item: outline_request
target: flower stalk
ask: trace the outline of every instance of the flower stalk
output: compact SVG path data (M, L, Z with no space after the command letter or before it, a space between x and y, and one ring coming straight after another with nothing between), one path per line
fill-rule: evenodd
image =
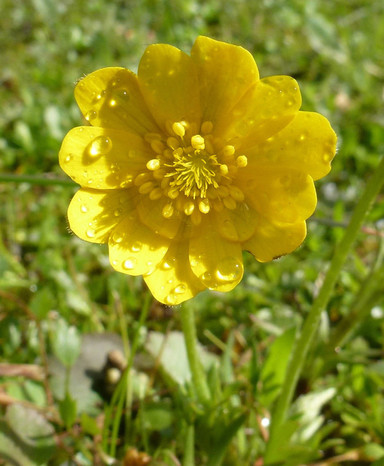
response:
M272 422L269 441L267 447L265 458L265 464L268 464L280 441L279 436L280 429L286 420L289 407L291 403L296 386L303 367L306 356L312 342L320 320L321 314L326 307L340 272L350 252L354 242L360 230L364 220L380 190L384 184L384 156L380 162L374 174L367 184L363 194L355 208L349 224L340 243L336 249L329 268L326 274L323 284L317 297L314 301L309 314L303 326L299 337L294 348L286 373L280 396L272 413Z
M205 405L209 403L210 398L210 394L204 371L198 354L197 347L196 329L194 311L193 307L189 304L184 304L181 309L180 313L182 329L184 336L188 360L192 378L193 386L196 390L197 396L200 402Z

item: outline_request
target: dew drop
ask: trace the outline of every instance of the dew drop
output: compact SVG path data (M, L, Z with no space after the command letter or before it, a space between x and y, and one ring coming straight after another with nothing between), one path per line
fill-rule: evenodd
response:
M86 232L86 236L89 238L94 238L95 236L95 231L91 229L88 229Z
M89 149L88 151L90 156L94 157L109 153L112 148L112 142L109 137L102 136L98 136L100 137L95 138L90 145Z
M232 282L237 281L241 277L242 273L242 264L237 259L233 258L227 258L222 261L219 264L215 274L218 280L222 282Z
M177 297L176 295L172 293L173 294L169 294L165 299L166 304L171 305L175 305L177 302Z
M86 213L88 210L86 206L84 205L83 204L80 208L80 209L82 213Z
M114 216L117 217L121 215L122 211L121 209L116 209L114 212Z
M115 232L114 234L113 232L112 238L111 238L114 243L118 244L122 242L123 238L123 236L119 233Z
M88 112L85 115L85 119L90 122L90 121L94 120L97 116L97 115L96 111L92 110Z
M126 270L131 270L135 267L137 262L135 258L129 258L123 262L123 268Z
M141 243L138 241L134 242L131 246L131 248L130 248L132 252L139 252L142 248L142 243Z
M182 284L180 284L174 288L173 293L178 294L184 294L186 291L186 286Z
M129 100L129 95L127 90L125 89L123 89L119 91L119 96L120 98L125 100Z
M108 103L110 107L115 107L117 103L115 99L110 99Z
M67 155L65 158L65 162L68 163L70 162L72 158L71 155Z

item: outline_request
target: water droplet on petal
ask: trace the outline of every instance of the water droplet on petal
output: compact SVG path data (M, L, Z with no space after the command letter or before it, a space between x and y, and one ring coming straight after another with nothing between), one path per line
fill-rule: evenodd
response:
M97 136L92 142L89 147L88 151L90 156L94 157L102 155L109 153L112 148L112 142L110 138L103 136Z
M122 211L121 209L116 209L114 212L114 216L117 217L121 215Z
M180 284L174 288L173 292L176 294L184 294L186 291L186 286L184 284Z
M122 242L123 238L123 237L120 233L116 232L114 232L111 238L112 242L118 244Z
M70 162L72 158L71 155L67 155L64 160L66 163Z
M129 258L123 262L123 268L126 270L130 270L134 269L137 263L136 259L134 258Z
M82 213L86 213L88 210L86 206L84 205L83 204L80 208L80 209Z
M95 231L90 229L86 231L86 236L90 238L94 238L95 236Z
M130 248L132 252L139 252L142 248L142 243L141 243L138 241L134 242L131 246L131 248Z
M173 294L168 295L165 299L166 304L171 305L175 305L177 303L177 299L176 295L172 293Z
M88 112L85 115L85 119L89 122L93 120L97 117L97 115L96 111L92 110Z
M219 264L215 274L218 280L222 282L232 282L236 281L241 277L242 273L242 264L237 259L233 258L227 258L222 261Z

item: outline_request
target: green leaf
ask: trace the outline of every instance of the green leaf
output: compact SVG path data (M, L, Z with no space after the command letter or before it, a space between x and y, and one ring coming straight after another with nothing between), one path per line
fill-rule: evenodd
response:
M7 408L5 418L5 422L0 422L0 457L8 458L13 461L24 466L35 465L44 463L50 459L55 451L54 430L53 426L37 411L16 403Z
M275 340L270 348L269 353L261 370L260 377L262 384L262 390L258 400L265 406L269 407L279 394L285 375L289 359L295 338L296 328L290 328Z
M81 339L78 331L76 327L70 326L62 319L57 322L52 341L53 351L56 356L66 367L70 367L74 364L80 353L81 343Z
M77 404L76 400L72 398L70 394L67 391L64 399L59 401L59 410L61 418L65 425L67 429L71 428L76 420L77 412Z
M30 308L34 314L39 320L43 320L47 315L49 311L53 308L55 304L55 300L52 291L48 287L44 287L44 288L36 292L32 299L30 303Z
M160 431L168 428L173 424L174 418L172 407L167 403L150 403L150 404L143 406L142 418L146 429Z

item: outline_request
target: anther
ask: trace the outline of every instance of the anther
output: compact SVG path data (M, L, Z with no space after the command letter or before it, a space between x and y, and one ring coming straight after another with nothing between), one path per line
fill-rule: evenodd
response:
M154 183L152 181L148 181L144 183L139 187L139 193L143 194L147 194L151 192L152 191L154 187Z
M146 165L147 169L153 171L158 170L160 167L160 160L158 159L152 159L148 161Z
M229 169L228 171L228 166L224 164L220 165L220 170L219 168L221 175L225 176L226 174L227 176Z
M224 206L225 205L229 210L233 210L235 209L237 204L236 203L235 199L231 197L228 196L223 199Z
M157 200L161 198L163 194L162 188L156 187L149 193L149 198L152 200Z
M175 122L174 124L173 122L172 128L173 132L178 136L182 138L185 134L185 129L183 125L179 122Z
M244 155L242 155L236 158L236 165L240 168L246 167L248 162L247 157Z
M137 175L134 181L134 183L136 186L140 186L141 185L147 181L151 180L152 176L150 173L146 172L142 173L139 173L141 174Z
M179 191L180 190L176 189L171 190L173 189L169 190L167 194L170 199L176 199L179 195Z
M170 218L173 215L174 211L172 204L167 204L163 207L162 211L162 215L166 218Z
M222 150L223 156L225 157L229 157L235 154L235 150L234 146L230 145L226 145Z
M195 208L195 204L191 201L187 201L184 206L184 213L188 216L192 215L192 212L193 214Z
M230 194L233 199L240 202L244 200L244 194L241 189L236 186L232 185L230 185L229 188Z
M200 135L193 135L191 139L191 143L192 147L196 150L204 150L205 148L205 143L204 138Z
M202 199L199 203L199 209L201 213L206 214L210 211L210 204L208 199Z

